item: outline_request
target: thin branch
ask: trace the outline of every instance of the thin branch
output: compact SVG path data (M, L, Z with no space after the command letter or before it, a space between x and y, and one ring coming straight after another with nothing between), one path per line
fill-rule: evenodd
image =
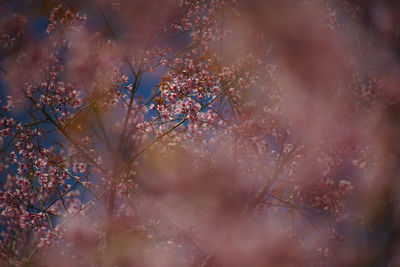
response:
M111 26L102 9L100 4L98 2L97 4L98 8L107 27L114 39L120 48L123 54L124 59L128 65L129 67L129 68L134 76L135 77L137 77L140 72L140 70L136 73L129 59L127 53L126 55L125 51L119 41Z

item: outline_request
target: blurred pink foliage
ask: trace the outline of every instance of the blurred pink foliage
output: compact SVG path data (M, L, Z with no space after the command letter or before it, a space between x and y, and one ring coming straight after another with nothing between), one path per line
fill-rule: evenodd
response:
M294 0L259 1L211 0L29 1L6 1L0 1L0 59L2 91L0 118L0 266L397 266L400 262L399 174L400 150L398 143L400 128L400 6L396 1ZM39 25L44 16L48 23L44 28Z

